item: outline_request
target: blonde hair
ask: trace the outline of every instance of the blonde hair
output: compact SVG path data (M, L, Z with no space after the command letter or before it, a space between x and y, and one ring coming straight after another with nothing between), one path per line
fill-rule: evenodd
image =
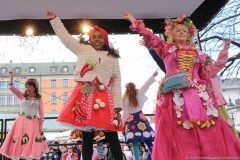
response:
M176 43L173 37L173 36L177 30L180 26L184 26L184 27L187 31L187 40L186 41L187 45L194 46L195 46L194 41L193 43L193 38L190 34L189 30L186 25L182 24L180 24L176 25L173 29L172 32L169 36L167 40L168 43Z
M137 98L137 94L136 85L134 83L130 82L126 84L125 87L126 88L125 92L123 96L123 100L126 98L130 99L129 100L129 105L132 107L137 107L139 104Z

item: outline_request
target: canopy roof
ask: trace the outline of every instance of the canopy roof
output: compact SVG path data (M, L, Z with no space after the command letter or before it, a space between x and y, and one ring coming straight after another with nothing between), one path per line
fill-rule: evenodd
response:
M35 0L0 0L0 34L21 34L24 32L24 28L28 25L34 26L36 30L35 34L40 35L49 34L53 34L53 31L46 16L46 11L50 10L56 13L63 21L66 27L71 34L79 34L79 23L85 20L89 20L92 25L98 25L104 28L111 33L128 33L129 31L128 27L130 23L128 21L121 19L120 14L121 11L129 11L134 17L143 19L147 27L152 28L156 32L164 32L164 19L167 17L173 18L181 16L184 13L192 19L197 28L201 30L214 16L224 6L228 0L168 0L105 0L43 0L39 1Z

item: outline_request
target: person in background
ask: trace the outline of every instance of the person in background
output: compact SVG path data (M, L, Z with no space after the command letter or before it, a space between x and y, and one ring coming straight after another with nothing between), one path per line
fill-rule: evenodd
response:
M94 131L103 131L107 140L108 140L113 156L115 160L121 160L121 148L118 139L117 131L122 131L122 126L119 112L122 110L121 91L121 77L118 57L120 58L118 51L112 47L108 40L108 33L102 28L95 26L93 28L89 33L89 39L88 41L81 37L79 41L71 36L66 29L61 21L54 12L47 11L47 16L50 20L50 22L56 34L65 46L77 56L77 62L74 74L74 80L78 83L75 87L64 106L57 119L58 122L82 131L82 154L84 160L92 160L92 148L94 133Z
M62 153L59 147L60 146L52 146L52 148L54 155L54 159L60 160L62 155ZM53 141L52 144L55 145L59 145L59 142L57 141Z
M139 42L139 43L141 46L145 46L148 50L148 51L152 57L153 59L156 63L162 72L164 72L164 74L166 74L166 70L163 60L158 56L157 52L153 50L148 46L145 44L144 39L141 39ZM154 110L154 122L155 128L157 128L158 122L158 121L161 111L160 107L157 102ZM157 94L156 98L158 101L158 102L162 100L160 99L164 98L159 94ZM151 31L153 34L153 32L150 28L149 31ZM150 150L149 152L150 154L148 155L151 155ZM161 80L160 81L161 83Z
M63 153L62 156L62 160L79 160L76 153L73 152L73 146L69 146L68 144L67 148L67 152Z
M106 157L107 157L109 152L109 148L107 144L103 144L104 150L104 159L106 159Z
M77 156L78 160L80 160L81 156L81 152L78 147L77 147L77 142L73 140L69 140L67 143L67 144L71 144L72 148L72 151L77 154ZM66 153L68 150L64 151L63 150L62 154ZM74 145L72 144L76 144L76 145Z
M25 89L24 94L13 86L13 71L9 72L10 78L9 88L20 100L20 108L19 115L14 122L11 127L3 144L0 149L0 154L12 159L19 159L23 158L30 159L40 159L42 152L46 153L50 150L48 150L47 141L42 130L43 123L44 119L43 102L38 90L38 83L36 79L28 79L25 83Z
M67 147L64 145L60 145L59 148L62 154L66 152L67 151ZM60 144L64 144L64 142L60 142Z
M51 142L47 142L48 146L48 152L42 153L40 160L56 160L58 159L54 159L54 154L51 146L48 145L51 145Z
M145 95L145 94L149 88L150 85L155 82L155 78L158 74L157 70L144 84L140 89L136 89L136 87L134 83L130 82L125 85L126 88L123 97L123 107L122 120L124 125L125 131L125 143L128 144L132 142L134 159L136 160L140 160L139 150L139 146L138 145L141 140L143 140L151 151L152 151L152 146L153 146L152 142L154 139L154 132L147 119L143 113L142 110L143 107L148 98Z
M133 156L131 151L130 151L128 146L124 146L123 153L125 154L126 160L133 160Z
M148 50L149 54L151 55L153 59L161 70L165 73L166 73L166 69L163 61L158 55L157 52L156 52L150 48L150 47L146 45L143 39L142 38L139 42L139 43L141 46L145 46ZM151 29L150 31L152 32Z
M225 99L222 94L222 83L220 78L217 74L223 69L227 62L228 58L228 50L226 49L222 51L221 51L218 56L217 60L214 64L212 59L209 55L205 54L204 55L205 60L205 64L207 67L208 75L211 81L212 86L214 91L214 96L215 94L217 104L219 108L220 114L222 117L227 123L231 128L237 139L240 140L239 136L236 129L235 128L234 123L230 117L225 107L227 105L227 101ZM229 48L231 41L230 39L223 39L224 45L227 48Z

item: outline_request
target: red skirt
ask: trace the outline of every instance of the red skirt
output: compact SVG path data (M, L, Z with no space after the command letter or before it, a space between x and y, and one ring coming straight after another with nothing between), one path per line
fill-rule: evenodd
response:
M73 128L85 131L99 130L116 131L122 131L123 129L121 121L117 127L113 123L117 115L114 110L114 102L111 91L107 89L100 90L98 87L102 84L97 84L95 79L95 84L87 82L78 82L77 86L73 90L57 119L61 123L70 127ZM100 102L104 102L101 105Z

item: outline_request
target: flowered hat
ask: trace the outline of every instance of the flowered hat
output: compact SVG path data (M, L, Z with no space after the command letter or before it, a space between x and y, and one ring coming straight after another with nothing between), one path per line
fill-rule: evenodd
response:
M166 30L164 34L168 37L171 35L173 29L176 25L181 24L185 25L189 30L190 34L192 37L196 37L197 33L196 27L195 26L190 19L186 18L186 14L183 14L182 17L178 17L177 19L171 19L169 18L165 19L166 27L165 25L165 30Z

